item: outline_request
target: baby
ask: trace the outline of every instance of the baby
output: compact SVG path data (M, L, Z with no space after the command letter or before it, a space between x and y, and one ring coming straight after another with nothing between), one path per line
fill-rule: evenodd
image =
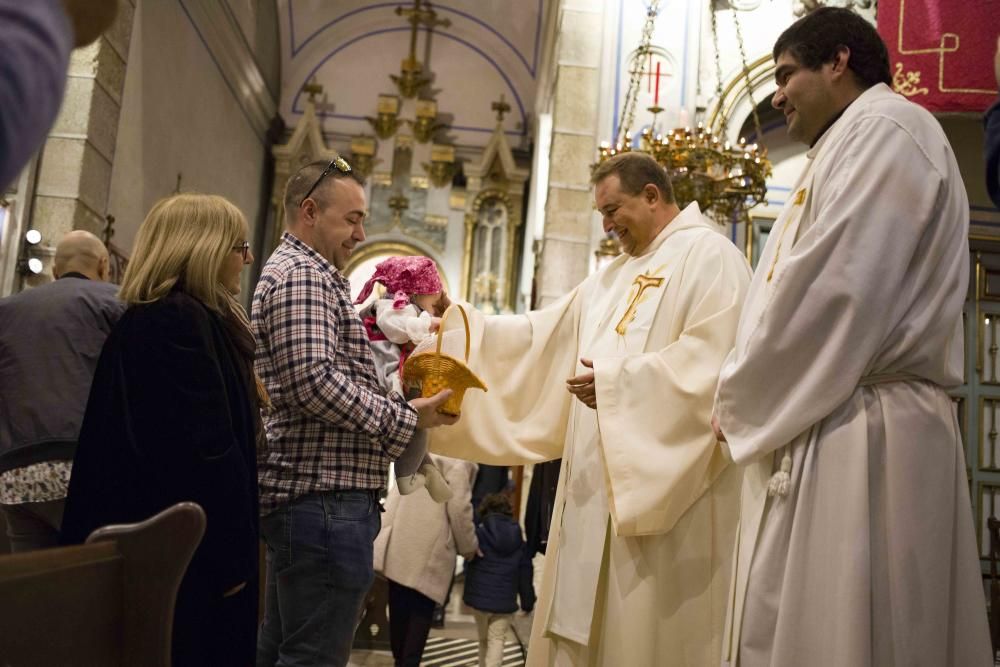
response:
M354 304L362 304L369 298L377 282L386 287L385 296L358 311L367 332L380 380L386 391L392 390L406 396L402 380L402 369L407 357L419 343L436 331L447 302L435 262L425 256L398 256L388 258L377 265L374 274L363 287ZM452 493L445 479L427 455L427 433L423 430L417 430L403 454L395 461L396 478L401 494L406 495L425 486L433 499L440 503L451 499Z

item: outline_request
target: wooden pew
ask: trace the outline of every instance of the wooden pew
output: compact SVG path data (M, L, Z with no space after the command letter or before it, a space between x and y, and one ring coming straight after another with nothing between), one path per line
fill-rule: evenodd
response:
M50 549L0 557L0 667L17 667L79 665L169 667L173 611L177 590L189 562L204 532L205 514L196 503L180 503L139 524L103 527L91 534L85 545Z
M7 534L7 528L6 519L4 513L0 511L0 556L6 555L12 552Z
M989 620L991 640L994 656L1000 651L1000 578L998 578L998 561L1000 561L1000 520L991 515L987 521L989 537L990 584L989 589Z

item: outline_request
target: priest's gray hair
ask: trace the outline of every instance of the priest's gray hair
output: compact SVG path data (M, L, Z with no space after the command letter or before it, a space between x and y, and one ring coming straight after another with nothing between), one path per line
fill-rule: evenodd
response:
M635 152L625 152L614 156L599 164L593 173L591 183L595 185L612 175L618 175L621 189L624 193L633 196L640 194L647 184L651 184L657 187L665 203L674 203L674 196L670 180L663 166L647 154Z

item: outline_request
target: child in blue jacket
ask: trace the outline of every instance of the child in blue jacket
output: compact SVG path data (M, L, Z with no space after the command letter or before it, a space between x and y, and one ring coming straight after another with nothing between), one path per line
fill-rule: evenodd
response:
M531 612L535 602L535 594L532 583L532 565L519 525L513 516L513 509L508 496L499 493L487 495L479 506L480 523L476 531L482 556L468 563L463 598L465 604L473 609L479 636L479 667L498 667L502 664L505 639L512 618L518 607L517 600L519 595L521 610Z

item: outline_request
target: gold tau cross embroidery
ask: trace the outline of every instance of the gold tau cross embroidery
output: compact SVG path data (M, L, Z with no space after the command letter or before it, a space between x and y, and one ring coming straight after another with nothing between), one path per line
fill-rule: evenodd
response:
M629 324L635 319L639 303L645 299L643 297L646 290L650 288L658 288L662 286L665 278L655 276L663 267L654 271L650 275L640 274L634 279L633 284L632 296L628 306L619 322L615 327L616 333L621 336L625 335Z
M774 275L775 269L782 249L782 245L785 232L791 223L791 219L786 219L779 236L777 246L766 278L766 282L770 283ZM794 194L793 206L800 206L804 204L807 193L807 188L801 188Z

